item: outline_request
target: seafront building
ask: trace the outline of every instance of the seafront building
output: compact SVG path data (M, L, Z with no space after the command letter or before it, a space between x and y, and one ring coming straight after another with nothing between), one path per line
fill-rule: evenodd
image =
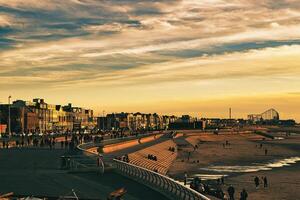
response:
M119 129L128 130L163 130L168 129L168 128L170 121L171 116L165 116L159 115L155 113L154 114L134 113L128 113L120 112L122 113L117 113L107 114L106 116L98 117L98 128L102 130L121 130Z
M73 107L71 103L65 106L46 103L44 99L37 98L32 101L15 100L11 105L5 104L0 104L0 124L4 124L3 126L7 127L8 123L9 119L9 108L10 110L10 115L11 133L41 133L58 132L77 131L81 131L81 130L95 127L96 123L94 119L93 112L92 110L78 107ZM8 132L7 128L4 132L3 129L2 127L2 133L5 132Z
M132 131L155 130L169 130L192 129L202 129L205 124L203 120L199 120L188 115L184 115L181 117L177 117L173 115L172 116L164 115L160 115L156 113L150 114L152 113L126 113L123 112L119 113L106 114L108 115L97 118L98 129L103 130L128 130Z

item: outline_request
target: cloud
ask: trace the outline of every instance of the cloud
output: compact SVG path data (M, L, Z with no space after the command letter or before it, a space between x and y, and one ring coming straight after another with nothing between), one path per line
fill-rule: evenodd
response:
M174 95L180 92L191 98L200 87L204 96L225 91L228 93L243 92L238 86L248 87L254 91L261 92L265 90L288 92L296 87L299 75L300 11L300 2L295 0L284 0L280 1L268 0L153 0L149 1L125 0L100 1L96 0L45 0L41 1L31 0L0 0L0 87L2 91L10 89L27 90L32 87L41 92L41 87L68 91L78 87L82 93L91 88L119 88L123 90L134 88L143 93L138 87L145 87L144 95L150 98L146 91L155 92L151 87L167 88L169 89L157 89L163 94ZM191 86L190 91L179 85ZM169 92L175 85L178 91ZM206 89L204 85L212 89Z
M45 66L39 67L38 63L43 63L43 60L51 59L51 55L40 57L36 60L30 61L37 63L36 67L31 67L22 72L18 72L18 68L13 70L3 70L0 74L2 83L9 82L12 76L14 80L17 77L20 82L22 81L21 74L25 77L22 84L28 84L37 80L41 83L44 83L57 88L61 87L66 88L81 87L81 88L93 86L94 87L126 87L126 85L152 85L154 84L163 85L167 83L178 83L182 82L207 83L217 80L233 80L231 79L245 80L257 77L269 79L277 79L289 77L294 78L300 76L300 69L297 64L300 50L300 45L293 45L291 46L284 46L239 52L228 53L217 55L204 56L187 59L185 58L162 61L155 63L151 60L147 63L135 63L134 65L123 68L117 67L117 61L115 64L116 68L112 69L113 62L111 61L105 68L103 64L96 65L93 61L84 65L76 65L76 60L72 63L65 63L64 60L56 62L56 67ZM33 81L29 81L28 77L33 77ZM127 64L134 63L130 59ZM119 63L121 67L123 63ZM73 65L73 68L68 67Z

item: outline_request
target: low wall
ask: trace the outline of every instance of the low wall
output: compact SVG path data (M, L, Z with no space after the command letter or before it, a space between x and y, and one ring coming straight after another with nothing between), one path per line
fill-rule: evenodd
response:
M139 141L139 143L146 143L154 140L159 138L164 134L156 134L158 135L148 136L150 137L141 138Z
M139 144L139 140L138 139L134 139L136 140L133 140L122 142L115 144L106 145L103 147L101 152L105 153L109 153L113 152L127 148L135 146Z
M138 166L134 165L118 160L114 159L114 166L117 171L118 172L123 175L149 187L156 191L161 193L169 199L172 200L210 200L210 199L199 193L185 186L166 176L160 174Z
M109 153L121 150L135 146L140 144L145 143L156 140L156 139L160 138L163 134L156 134L158 135L153 135L145 137L140 138L138 139L134 139L117 143L105 145L99 147L100 149L98 150L102 153Z

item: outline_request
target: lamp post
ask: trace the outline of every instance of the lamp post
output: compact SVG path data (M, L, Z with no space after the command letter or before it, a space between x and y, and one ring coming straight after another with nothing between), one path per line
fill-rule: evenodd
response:
M2 119L2 113L0 109L0 136L2 133L2 121L1 123ZM2 103L1 101L0 104Z
M103 133L105 131L104 126L105 123L104 122L105 118L104 120L105 116L104 118L105 112L105 110L103 110L103 128L102 126L103 130Z
M10 137L11 133L11 117L10 114L11 116L10 110L10 106L11 94L8 98L8 133Z

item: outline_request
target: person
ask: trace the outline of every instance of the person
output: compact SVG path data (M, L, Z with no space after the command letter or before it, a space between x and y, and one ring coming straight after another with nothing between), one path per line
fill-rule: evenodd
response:
M269 154L268 153L268 150L266 148L265 150L265 155Z
M263 179L264 184L264 188L267 188L268 186L268 181L266 175Z
M231 185L230 185L227 190L229 195L229 200L234 200L234 196L235 190L233 186Z
M240 194L240 200L247 200L248 194L244 188Z
M222 185L224 185L225 179L224 181L225 177L223 176L222 175L221 180Z
M256 189L258 189L259 185L259 178L256 176L254 179L254 181Z
M187 183L187 179L188 177L187 172L185 172L184 177L184 185L188 184Z
M216 197L221 198L219 199L224 199L224 192L223 192L221 187L218 187L216 190Z

